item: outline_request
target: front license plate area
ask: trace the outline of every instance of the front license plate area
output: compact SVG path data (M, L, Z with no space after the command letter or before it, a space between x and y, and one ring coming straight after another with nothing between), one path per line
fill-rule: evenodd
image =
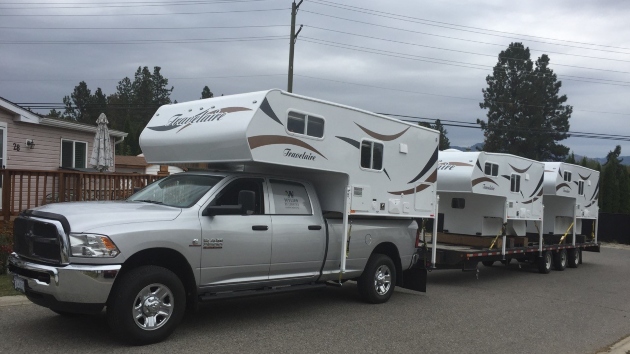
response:
M14 276L13 281L14 289L20 292L25 293L25 283L26 283L25 279L18 277L19 276Z

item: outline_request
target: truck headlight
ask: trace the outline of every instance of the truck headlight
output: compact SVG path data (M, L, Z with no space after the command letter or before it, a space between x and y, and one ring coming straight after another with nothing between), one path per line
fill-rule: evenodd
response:
M70 233L69 237L70 243L71 255L75 257L114 257L120 253L120 252L116 245L112 242L110 238L104 235L83 233Z

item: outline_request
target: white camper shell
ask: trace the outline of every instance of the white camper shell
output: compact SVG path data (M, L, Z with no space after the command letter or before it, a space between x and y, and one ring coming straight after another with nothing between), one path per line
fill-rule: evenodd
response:
M543 216L542 191L544 168L542 163L513 155L483 152L463 152L456 150L439 151L438 164L438 181L439 209L444 221L443 230L448 233L496 237L502 233L502 224L507 223L506 236L526 236L527 221L540 223Z
M561 162L544 162L545 174L543 191L544 195L544 225L543 230L544 234L563 235L568 234L575 239L573 235L582 233L582 219L597 221L599 212L598 202L599 188L599 172L585 167ZM538 232L529 226L528 232ZM596 224L592 229L596 231ZM588 235L590 239L592 235Z
M439 132L359 109L276 90L265 91L206 99L163 106L159 108L140 136L140 143L147 162L154 164L185 163L208 163L210 168L235 169L246 171L288 175L309 180L316 188L323 210L362 215L388 217L433 218L435 213L435 188Z

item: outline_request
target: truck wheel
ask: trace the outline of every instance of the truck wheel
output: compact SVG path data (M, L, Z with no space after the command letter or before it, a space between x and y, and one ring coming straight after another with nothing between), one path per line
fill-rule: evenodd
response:
M506 259L504 260L499 261L504 265L509 265L511 262L512 258L506 257Z
M364 270L357 283L360 296L366 302L374 304L383 303L388 301L394 291L396 278L396 271L394 263L391 258L386 255L376 253L371 255Z
M186 305L185 290L179 278L171 271L165 268L157 266L142 266L122 275L113 289L107 308L107 316L109 325L117 337L134 345L150 344L162 341L172 333L184 315Z
M577 268L579 264L580 260L580 251L579 247L574 249L570 249L568 252L568 267L571 268Z
M567 253L566 249L563 249L559 251L555 253L554 252L553 261L555 270L562 271L566 269L567 263Z
M496 261L482 261L482 264L487 267L492 267L495 262Z
M537 261L538 262L538 266L539 272L543 274L547 274L550 272L552 264L552 255L550 251L544 251L541 258L540 256Z

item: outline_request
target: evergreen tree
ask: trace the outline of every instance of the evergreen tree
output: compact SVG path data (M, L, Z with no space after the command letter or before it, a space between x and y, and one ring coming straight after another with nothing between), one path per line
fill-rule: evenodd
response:
M55 110L57 109L51 109L47 116L53 118L61 118L62 116L62 112Z
M445 150L450 148L450 141L447 136L448 131L446 130L439 119L437 119L434 124L423 122L418 122L418 125L439 131L440 132L439 145L439 150Z
M508 48L500 53L492 74L486 77L487 88L481 90L485 100L480 103L480 108L487 109L487 121L477 120L484 132L484 147L486 151L508 153L542 161L561 161L565 159L569 149L557 142L567 138L572 107L564 104L567 100L566 95L559 96L561 83L549 67L549 57L544 54L534 64L530 58L529 49L524 47L522 43L511 43Z
M572 152L565 161L567 163L575 164L576 162L574 153Z
M204 86L203 90L202 88L201 99L211 98L213 97L213 93L210 90L208 86Z
M615 150L609 152L607 156L607 161L604 165L600 178L600 193L599 204L602 212L613 213L619 212L621 203L620 175L619 171L620 165L619 157L621 152L621 146L616 146Z

